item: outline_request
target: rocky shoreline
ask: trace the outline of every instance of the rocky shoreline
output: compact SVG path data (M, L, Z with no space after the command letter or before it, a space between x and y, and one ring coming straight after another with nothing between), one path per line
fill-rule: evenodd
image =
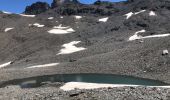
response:
M139 87L128 87L110 88L93 89L87 90L79 90L79 89L68 91L64 91L58 88L60 87L54 85L54 84L52 85L45 86L38 88L21 89L19 86L9 86L4 88L0 88L0 100L169 100L170 98L170 89L163 88Z

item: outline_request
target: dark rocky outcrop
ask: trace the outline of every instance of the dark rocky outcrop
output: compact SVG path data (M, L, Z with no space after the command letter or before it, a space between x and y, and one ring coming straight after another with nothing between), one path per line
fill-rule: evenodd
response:
M31 6L27 6L24 13L27 14L39 14L48 10L49 8L50 10L50 7L48 3L44 2L35 2L37 3L33 3Z
M78 4L80 3L76 0L53 0L52 5L51 3L51 8L54 8L60 6L64 4L69 4L67 3L71 4L69 3L74 4Z
M121 6L124 6L124 3L122 2L117 3L107 2L96 1L94 4L89 5L77 3L65 3L64 5L53 8L57 11L56 12L62 15L68 15L83 14L96 14L98 15L109 16L115 13L115 12L119 12L120 9L121 11L121 7L118 7L114 5L117 4Z

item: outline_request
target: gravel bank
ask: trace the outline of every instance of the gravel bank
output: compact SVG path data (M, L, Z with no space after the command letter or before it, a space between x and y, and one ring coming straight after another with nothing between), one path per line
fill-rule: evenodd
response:
M64 91L53 85L54 86L46 86L38 88L24 89L22 89L18 86L10 86L3 88L0 89L0 100L169 100L170 98L170 89L156 88L135 87L129 87L111 88L107 88L88 90L80 90Z

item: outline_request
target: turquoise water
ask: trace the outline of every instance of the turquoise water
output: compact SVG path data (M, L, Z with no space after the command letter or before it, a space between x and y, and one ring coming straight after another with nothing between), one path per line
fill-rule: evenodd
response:
M140 78L138 78L127 76L118 75L106 74L66 74L60 75L56 74L58 75L43 76L30 78L17 80L14 80L7 82L0 86L3 86L11 84L15 85L19 85L23 88L28 88L37 87L41 86L43 82L83 82L98 83L115 84L122 84L137 85L154 86L161 86L166 85L168 84L158 81L152 80Z

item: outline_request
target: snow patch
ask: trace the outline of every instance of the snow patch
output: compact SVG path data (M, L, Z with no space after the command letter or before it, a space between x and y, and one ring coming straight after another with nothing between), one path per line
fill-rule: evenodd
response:
M141 10L141 11L133 13L134 12L130 12L124 15L125 17L126 15L126 19L128 19L134 15L135 15L145 12L147 10Z
M118 84L104 84L92 83L78 82L69 82L64 85L59 88L65 91L68 91L76 89L76 88L81 89L94 89L101 88L116 87L120 87L131 86L136 87L141 85L132 85Z
M144 12L147 10L142 10L138 12L133 13L136 15Z
M156 16L156 13L154 11L150 11L149 16Z
M99 22L107 22L108 18L108 17L104 18L99 19Z
M75 32L74 29L70 28L65 30L61 29L52 29L48 31L48 33L53 34L66 34Z
M142 39L151 38L164 37L170 36L169 32L168 34L160 34L147 36L142 37Z
M21 16L28 17L35 17L37 15L30 15L20 14Z
M69 43L67 43L62 45L62 47L65 47L59 51L61 52L56 55L65 54L69 54L80 51L84 50L87 48L79 47L74 46L82 41L73 41Z
M68 29L69 27L70 26L64 27L63 28L61 23L59 26L55 26L52 28L61 29Z
M47 19L51 20L55 18L54 17L50 17Z
M145 30L140 30L142 31L137 31L134 35L129 38L129 42L130 41L141 39L154 38L165 37L170 36L169 32L168 34L159 34L155 35L143 36L137 34L139 33L143 33L147 31Z
M12 28L14 27L10 28L7 28L3 31L6 32L7 32L15 28Z
M59 65L59 63L52 63L48 64L38 65L27 67L28 68L38 68L47 67Z
M62 19L65 17L61 16L59 17Z
M107 88L112 87L110 88L119 87L139 87L140 86L140 87L144 85L136 85L121 84L105 84L93 83L79 82L67 82L66 84L60 87L60 89L65 90L63 91L68 91L76 89L92 89L103 88ZM154 88L154 87L157 88L170 88L170 86L143 86L145 87L149 87Z
M0 65L0 68L3 68L11 64L12 62L11 61Z
M133 12L131 12L124 15L125 17L126 15L126 19L129 19L133 14Z
M44 27L46 25L42 25L38 23L34 23L33 25L40 28L40 27Z
M140 39L143 37L137 34L139 33L143 33L147 31L145 30L141 30L136 32L135 33L135 34L129 38L129 41Z
M167 50L163 50L162 55L168 55L169 53L170 52L166 49Z
M76 19L81 19L83 17L81 16L75 16Z
M66 34L75 32L76 31L68 26L66 27L62 27L62 25L58 25L60 26L54 26L53 29L49 30L48 33L55 34Z

